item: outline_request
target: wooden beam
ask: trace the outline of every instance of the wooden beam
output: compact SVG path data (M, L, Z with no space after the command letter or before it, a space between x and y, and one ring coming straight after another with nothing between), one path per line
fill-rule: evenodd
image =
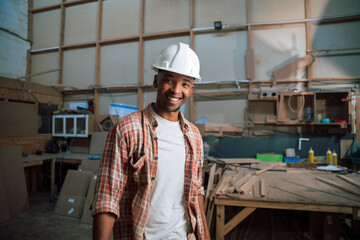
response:
M263 173L264 173L264 172L277 167L281 165L282 164L280 161L279 163L273 164L267 167L255 172L256 177L257 176Z
M360 187L360 183L356 181L355 180L342 175L338 175L336 176L343 180L355 186Z
M253 207L247 207L240 211L238 214L225 224L224 229L224 235L226 235L228 233L235 227L245 219L257 209Z

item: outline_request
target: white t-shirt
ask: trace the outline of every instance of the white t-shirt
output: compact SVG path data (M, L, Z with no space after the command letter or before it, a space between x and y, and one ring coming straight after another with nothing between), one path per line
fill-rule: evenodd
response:
M145 228L146 239L152 240L159 239L186 239L187 233L187 222L185 206L183 195L184 191L185 152L185 146L184 137L179 122L172 122L160 117L153 111L158 122L158 126L156 130L158 140L158 165L156 177L153 188L148 216Z

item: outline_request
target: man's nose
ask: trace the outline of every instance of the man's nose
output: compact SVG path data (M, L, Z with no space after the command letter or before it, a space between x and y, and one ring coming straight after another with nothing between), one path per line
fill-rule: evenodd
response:
M174 93L178 93L181 92L181 83L177 82L175 82L172 86L172 90Z

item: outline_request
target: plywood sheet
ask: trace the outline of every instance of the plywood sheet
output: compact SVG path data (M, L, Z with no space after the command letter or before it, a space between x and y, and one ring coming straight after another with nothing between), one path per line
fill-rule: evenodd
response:
M1 171L0 174L0 214L0 223L2 223L9 220L10 218L10 213L8 203L7 194L6 196L6 191L2 175Z
M122 86L131 85L136 86L138 82L139 50L139 42L129 42L120 44L103 46L101 49L101 84L107 86Z
M332 0L314 0L316 1L311 1L311 16L315 18L322 17L345 15L356 13L358 13L360 8L360 2L357 0L336 1Z
M222 21L222 23L226 25L229 24L246 24L246 0L230 0L224 1L210 0L205 1L195 1L195 28L204 27L212 27L215 21Z
M202 81L206 82L211 81L226 81L247 79L246 74L246 60L245 56L247 47L247 33L243 31L239 32L214 33L195 35L195 41L196 51L200 60L200 66Z
M85 48L81 49L64 51L64 55L63 78L63 84L70 86L76 87L82 89L87 89L91 85L95 84L95 48Z
M145 33L161 32L170 30L181 29L185 29L190 27L190 2L187 0L170 1L156 0L150 1L145 1ZM159 14L159 9L161 9L161 14Z
M23 163L20 146L9 146L5 147L0 147L0 169L5 190L7 198L7 202L9 206L9 210L11 217L18 214L29 209L29 203L26 184Z
M58 52L49 52L51 53L47 53L31 55L31 72L34 74L40 73L56 69L58 69L59 63L59 56ZM48 85L56 85L59 83L58 80L59 72L52 72L48 73L32 77L30 82Z
M92 154L103 154L108 133L109 132L94 132L91 134L90 149L89 153Z
M0 118L0 137L35 136L37 133L38 128L38 124L37 105L33 104L22 103L16 102L10 102L0 101L0 107L1 111Z
M280 68L288 64L294 60L305 56L306 49L305 38L305 25L301 24L295 24L293 25L285 25L281 27L274 27L258 28L252 31L253 46L255 59L255 73L256 79L272 79L272 72L276 69ZM296 74L292 75L291 79L298 79L303 77L305 71L300 71ZM303 41L298 40L303 38Z
M327 77L331 76L332 77L355 76L360 76L360 69L357 63L360 62L360 55L354 55L352 56L339 56L325 57L317 58L313 65L314 73L314 77ZM338 84L334 85L334 89L338 89L342 86L339 81ZM354 84L349 85L354 87Z
M60 25L61 13L59 9L55 9L57 10L43 12L41 13L37 13L33 15L33 42L32 49L38 49L52 47L59 46L60 37Z
M264 0L249 0L250 6L250 18L252 23L257 22L266 22L288 20L293 20L304 19L304 15L305 11L304 6L305 6L304 1L294 0L274 0L270 1Z
M97 2L93 3L83 4L66 8L65 29L65 36L64 40L66 45L95 41L96 39L97 6Z
M355 48L360 48L360 31L357 30L360 29L360 21L356 22L349 22L333 24L314 25L312 28L313 43L313 49L334 49L332 50Z
M124 37L137 35L139 34L140 18L140 0L124 0L120 1L114 0L103 1L102 26L102 39L111 39Z

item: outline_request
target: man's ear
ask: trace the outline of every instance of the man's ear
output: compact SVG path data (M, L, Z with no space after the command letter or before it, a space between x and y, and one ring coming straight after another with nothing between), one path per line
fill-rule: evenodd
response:
M157 88L158 84L158 74L156 74L155 73L154 78L153 84L154 88Z

